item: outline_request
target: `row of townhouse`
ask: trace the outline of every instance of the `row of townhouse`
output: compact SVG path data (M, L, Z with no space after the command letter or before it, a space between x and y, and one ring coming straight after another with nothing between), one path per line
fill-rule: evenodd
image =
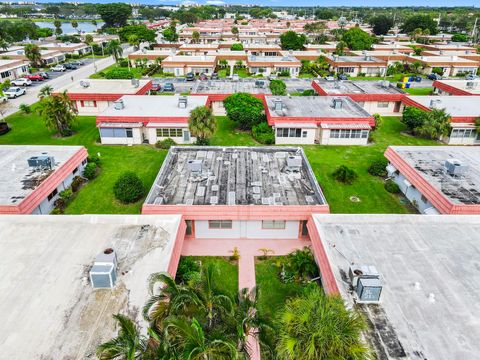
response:
M190 111L199 106L210 106L215 115L224 115L223 100L233 93L242 92L251 93L264 102L267 121L274 131L276 144L364 145L368 144L369 134L375 125L373 114L379 114L383 116L400 116L406 106L413 106L426 111L434 109L445 109L450 116L452 130L449 136L441 140L449 144L464 145L480 144L480 137L476 131L475 122L480 116L480 109L473 96L467 94L448 96L410 96L388 82L356 81L336 81L314 80L311 86L319 96L300 97L296 96L271 96L267 87L256 87L253 82L211 81L211 86L192 87L189 96L147 96L152 85L150 81L126 80L90 80L75 84L70 84L58 91L67 91L81 115L96 115L102 143L109 144L133 144L148 143L152 144L170 137L180 144L193 143L196 139L189 133L188 122ZM457 88L465 87L466 80L457 80Z

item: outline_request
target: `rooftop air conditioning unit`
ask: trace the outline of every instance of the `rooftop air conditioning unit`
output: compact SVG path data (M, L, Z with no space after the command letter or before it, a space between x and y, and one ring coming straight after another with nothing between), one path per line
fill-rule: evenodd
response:
M282 111L283 109L283 103L282 99L278 98L277 98L275 99L274 100L274 110L277 111Z
M303 161L302 162L302 157L297 155L295 156L292 155L287 157L287 171L294 172L299 172L301 169Z
M445 161L444 166L445 169L447 173L453 176L459 176L463 175L468 171L469 167L468 165L463 164L460 160L454 159L449 159Z
M437 109L439 105L440 103L441 105L441 100L437 99L432 99L431 101L430 99L430 103L429 107L432 109Z
M181 96L183 97L179 97L178 103L178 107L183 109L187 108L187 101L188 103L187 97Z
M114 109L117 110L121 110L125 108L125 105L123 100L122 99L118 99L120 100L114 101Z
M474 89L476 87L476 83L472 81L467 81L466 86L467 89Z
M91 84L87 81L82 80L81 82L80 80L80 85L84 88L88 88L90 85Z
M202 168L202 160L199 160L195 159L193 160L188 160L187 163L187 168L192 172L201 172Z
M375 303L379 302L382 290L382 285L380 279L376 278L359 278L358 283L356 289L356 294L358 298L358 303Z
M31 157L27 160L28 164L30 167L41 168L45 168L52 169L54 165L54 157L52 156L43 155L39 156L35 156Z
M138 88L140 84L139 79L131 79L131 83L133 87Z
M341 98L337 97L338 98L334 98L332 102L332 107L335 109L341 109L343 104L343 100Z
M352 265L349 269L349 277L353 287L356 288L358 283L359 278L372 279L377 279L379 278L379 274L375 266L369 265Z
M103 252L96 257L93 265L89 272L90 280L91 284L94 289L109 288L113 288L117 280L117 269L118 263L116 254L114 250L109 248Z

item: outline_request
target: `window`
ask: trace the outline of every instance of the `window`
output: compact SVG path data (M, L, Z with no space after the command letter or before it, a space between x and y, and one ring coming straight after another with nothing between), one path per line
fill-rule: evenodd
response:
M85 165L87 163L87 159L85 159L82 161L82 165Z
M450 137L453 138L466 138L475 137L476 135L476 133L475 129L452 129L452 131Z
M423 203L427 203L428 201L428 199L423 195L421 195L421 200Z
M304 236L308 236L308 230L307 225L308 221L304 220L302 220L301 223L301 235Z
M286 223L286 221L282 220L265 220L263 221L262 222L262 229L285 229Z
M6 72L2 72L0 75L2 79L10 77L11 73L10 71L4 71Z
M296 138L302 137L302 134L302 129L298 128L277 128L277 137L298 137ZM306 137L306 130L305 132L305 136L303 136L304 137Z
M368 135L369 131L367 130L347 129L342 129L340 130L334 129L330 131L330 138L357 138L355 139L362 138L368 138Z
M75 175L78 171L78 167L76 168L72 171L72 175Z
M126 137L129 138L133 138L133 132L132 128L127 128L125 129L126 131Z
M389 102L378 102L377 105L378 108L388 108L389 104Z
M47 200L50 201L56 196L58 192L57 189L55 189L47 196Z
M194 232L193 229L193 220L186 220L186 235L188 236L192 236Z
M307 131L302 131L302 137L305 138L307 137Z
M183 135L183 130L180 128L158 128L160 129L156 129L157 137L171 137L169 138L178 137L182 137Z
M232 229L232 220L209 220L208 224L210 229Z
M112 138L121 138L128 137L127 134L127 129L123 128L100 128L100 133L101 137Z
M355 71L355 67L338 67L337 72L340 73L354 73Z
M96 101L81 101L81 106L84 107L96 107Z

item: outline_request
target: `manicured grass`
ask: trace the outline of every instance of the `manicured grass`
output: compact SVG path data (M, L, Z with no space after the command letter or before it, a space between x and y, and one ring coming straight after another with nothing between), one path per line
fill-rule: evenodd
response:
M431 95L433 92L433 87L428 87L424 88L410 88L402 89L406 92L412 95Z
M131 214L139 213L143 202L144 198L133 204L123 205L114 198L113 191L113 185L121 173L128 170L136 172L142 180L147 194L166 155L166 150L158 150L151 146L141 145L129 147L125 146L107 146L96 143L99 136L94 117L79 117L78 122L75 128L76 133L72 136L67 138L58 138L45 128L43 121L34 113L26 116L20 113L16 113L7 119L12 129L8 134L0 137L0 144L62 145L84 145L91 155L99 153L101 158L101 171L98 177L84 186L67 208L65 212L69 214L102 214L115 213Z
M256 269L256 283L259 291L258 306L258 310L261 315L272 320L276 315L284 306L287 299L299 295L305 287L305 285L293 283L286 284L281 281L278 275L279 273L279 267L276 265L285 257L280 257L274 256L262 261L257 258Z
M227 294L233 299L237 299L238 289L238 264L229 260L229 259L224 257L202 256L204 257L193 256L192 259L201 261L203 267L209 264L213 264L217 269L217 275L215 278L215 284L218 290L223 293Z
M106 78L100 73L105 73L115 68L119 68L128 70L128 67L121 67L117 64L113 64L96 73L91 75L90 78L93 79L102 79ZM141 69L139 68L130 67L130 71L134 74L134 78L141 78L142 76Z
M236 128L235 123L227 117L217 117L217 130L211 140L211 145L218 146L259 146L260 144L255 141L248 132L242 132Z
M243 68L235 68L234 70L234 74L239 74L237 75L241 78L245 78L250 76L248 73L247 69ZM218 70L219 79L220 78L225 78L229 76L230 74L230 67L229 67L222 69Z
M310 73L303 73L299 74L298 78L316 78L316 76Z

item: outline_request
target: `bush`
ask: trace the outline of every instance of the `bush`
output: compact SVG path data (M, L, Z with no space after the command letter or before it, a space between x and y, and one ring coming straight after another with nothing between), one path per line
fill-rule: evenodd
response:
M92 155L88 157L88 163L93 163L97 165L98 166L100 166L100 163L101 161L99 157L95 155Z
M351 184L357 177L357 175L355 171L351 169L344 165L341 165L336 169L332 175L338 181L347 184Z
M210 140L207 138L197 138L195 142L195 145L202 146L208 146L210 144Z
M234 43L236 44L232 44L230 48L231 51L243 51L244 49L243 45L240 43Z
M65 201L65 203L68 203L71 199L73 195L73 193L72 189L68 188L59 193L60 200L61 199Z
M384 187L387 192L396 194L400 192L400 188L399 187L393 180L390 179L385 182Z
M127 59L123 59L123 58L119 60L118 63L120 67L122 67L127 68L128 66L128 61Z
M273 129L269 126L267 122L261 122L260 124L256 125L252 128L252 134L255 140L262 144L269 145L274 144L275 142L275 138Z
M372 175L375 176L385 177L387 174L386 166L388 165L388 161L385 159L380 159L382 160L377 160L372 163L369 167L367 171Z
M315 90L311 89L306 89L308 90L304 90L301 94L301 96L315 96L316 94Z
M176 143L173 139L169 138L162 140L156 142L155 147L161 149L166 149L166 150L170 149L171 146L175 146L176 144Z
M88 179L90 180L94 179L97 175L97 165L94 163L88 163L85 167L83 172L83 176Z
M289 254L285 257L285 261L282 266L281 277L282 282L287 283L291 282L302 283L306 283L310 279L318 276L318 268L315 261L313 254L310 248L304 247L303 249L299 249Z
M22 104L19 106L19 110L20 110L25 114L30 114L32 111L30 106L26 104Z
M286 85L284 81L280 80L271 80L270 83L269 87L272 93L272 95L278 95L276 96L282 95L286 95Z
M412 131L417 128L421 127L424 123L427 115L427 112L412 106L408 106L410 107L406 107L403 113L401 122L405 124L410 131Z
M280 77L290 77L290 72L287 70L283 70L285 71L281 71L276 74Z
M179 263L175 279L177 282L185 284L197 278L200 271L200 267L198 262L191 257L187 256L188 257L182 257Z
M135 78L133 74L130 70L122 68L115 68L110 70L105 73L105 78L108 79L130 79Z
M71 184L71 188L73 192L77 192L78 190L84 182L84 179L82 177L78 176L75 176Z
M116 198L123 203L132 203L137 201L143 196L144 192L144 187L140 179L134 172L129 171L123 173L118 179L114 185L113 191Z
M57 207L55 207L51 212L50 214L53 215L59 215L63 214L63 210Z
M245 130L251 130L253 126L265 120L264 105L262 101L250 94L244 93L236 93L229 96L224 100L224 104L227 115L231 120L235 122L240 129Z

